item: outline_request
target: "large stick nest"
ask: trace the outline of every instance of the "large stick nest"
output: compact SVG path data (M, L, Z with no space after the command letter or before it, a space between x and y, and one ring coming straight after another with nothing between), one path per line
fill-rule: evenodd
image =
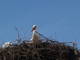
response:
M24 41L20 44L19 45L15 45L5 48L0 48L0 60L79 60L79 51L73 47L71 46L66 45L62 43L56 42L58 41L51 41L53 40L50 41L42 42L38 44L31 43L25 42Z

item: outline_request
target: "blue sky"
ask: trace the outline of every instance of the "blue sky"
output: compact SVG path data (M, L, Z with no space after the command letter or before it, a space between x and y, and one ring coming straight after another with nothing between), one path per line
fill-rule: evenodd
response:
M56 33L56 39L59 41L71 41L75 40L79 41L80 39L80 0L0 0L0 43L2 43L6 41L11 41L16 39L16 35L17 33L15 29L15 26L18 27L19 31L21 32L22 36L25 35L26 37L30 37L31 35L31 27L34 23L35 24L39 26L39 32L43 34L48 37L53 38L55 38L55 31ZM25 34L22 33L24 32Z

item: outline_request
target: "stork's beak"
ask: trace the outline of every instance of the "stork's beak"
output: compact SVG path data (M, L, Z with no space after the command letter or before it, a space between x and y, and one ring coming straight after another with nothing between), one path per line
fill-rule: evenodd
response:
M34 28L33 27L31 31L32 33L35 29L36 31L36 27L35 27Z

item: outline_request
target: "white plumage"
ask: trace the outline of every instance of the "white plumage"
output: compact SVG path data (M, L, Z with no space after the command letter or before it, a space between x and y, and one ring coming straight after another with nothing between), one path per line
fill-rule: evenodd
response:
M38 32L37 31L37 26L35 25L33 25L32 30L32 38L31 39L33 43L39 43L40 41L40 36Z
M6 48L12 45L12 43L10 42L5 42L2 46L2 48Z

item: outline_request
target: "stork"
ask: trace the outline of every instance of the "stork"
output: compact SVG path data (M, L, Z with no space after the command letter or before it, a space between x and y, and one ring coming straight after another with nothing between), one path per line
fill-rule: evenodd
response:
M6 48L13 45L12 44L11 42L5 42L2 46L2 48Z
M32 43L36 43L36 44L40 43L40 35L37 31L37 27L38 26L34 25L32 27L32 39L31 37Z

